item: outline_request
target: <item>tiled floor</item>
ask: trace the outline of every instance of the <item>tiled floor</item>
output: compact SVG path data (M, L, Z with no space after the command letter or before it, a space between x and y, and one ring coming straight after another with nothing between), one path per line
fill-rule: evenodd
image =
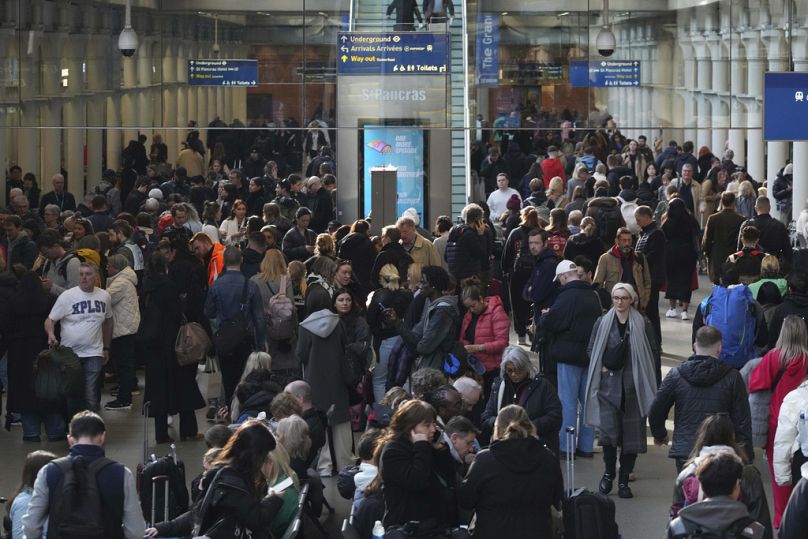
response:
M660 536L664 533L675 473L673 461L667 458L666 449L654 447L649 440L649 452L638 459L636 471L637 481L631 485L636 497L630 501L614 497L617 507L617 519L623 539L641 539ZM136 410L126 412L104 412L103 416L108 426L107 455L133 468L142 460L143 442L143 419ZM3 463L0 473L0 495L10 495L18 482L25 456L30 451L41 448L63 455L67 444L34 444L21 442L21 431L16 427L10 432L0 431L0 459ZM668 302L660 300L663 334L663 374L690 354L691 321L664 318ZM602 472L602 463L597 454L594 460L581 459L576 462L576 485L595 489ZM337 494L333 480L326 480L326 496L336 508L336 515L329 517L325 524L333 537L340 537L338 532L342 519L349 512L349 504ZM204 442L177 443L179 457L185 461L189 481L201 470L201 458L205 448ZM691 318L698 303L709 290L706 279L701 277L701 290L694 294L694 302L689 311ZM768 490L771 476L760 452L756 458ZM215 384L208 388L208 375L203 374L198 378L204 392L210 389L212 395L216 393ZM167 452L167 446L151 446L149 451L161 454ZM202 409L198 414L200 430L207 427ZM141 405L140 397L135 397L136 407ZM153 426L149 424L151 438L153 443ZM317 532L311 532L306 537L317 537ZM107 394L102 402L109 400ZM178 433L174 432L174 437L179 438Z

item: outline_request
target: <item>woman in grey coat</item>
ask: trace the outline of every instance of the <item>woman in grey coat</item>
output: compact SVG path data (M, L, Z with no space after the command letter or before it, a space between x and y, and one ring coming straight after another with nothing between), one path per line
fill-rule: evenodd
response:
M654 369L660 351L651 323L634 307L639 301L633 285L618 282L612 289L613 307L595 322L588 348L590 358L584 412L584 423L599 429L599 442L603 448L605 472L599 484L600 493L607 494L611 491L616 474L617 452L621 448L618 481L618 495L622 498L632 498L633 494L628 485L628 478L633 470L638 453L646 453L646 419L655 396L656 384Z

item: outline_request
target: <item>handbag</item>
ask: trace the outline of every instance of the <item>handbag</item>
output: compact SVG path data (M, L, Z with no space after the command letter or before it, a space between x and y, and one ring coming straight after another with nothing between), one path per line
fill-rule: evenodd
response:
M206 359L212 344L209 336L201 324L194 322L188 322L186 315L186 293L180 296L182 320L175 342L175 354L177 362L180 366L184 366L197 363Z
M247 337L246 321L244 315L246 307L249 280L245 278L240 299L240 311L233 317L223 321L214 335L213 340L216 350L219 355L227 355L234 351Z

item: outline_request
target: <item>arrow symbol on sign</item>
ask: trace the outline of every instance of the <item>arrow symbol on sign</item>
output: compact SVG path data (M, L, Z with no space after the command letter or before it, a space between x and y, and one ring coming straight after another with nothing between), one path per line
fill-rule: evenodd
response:
M346 55L343 55L341 58L343 62L346 62L348 58Z
M637 66L638 64L638 63L636 60L634 63L634 66Z
M347 36L343 35L342 37L341 35L341 39L344 44L347 40Z
M340 50L344 52L349 52L349 49L347 47L343 46L342 46Z
M257 84L255 83L257 82L253 80L251 83L253 85Z

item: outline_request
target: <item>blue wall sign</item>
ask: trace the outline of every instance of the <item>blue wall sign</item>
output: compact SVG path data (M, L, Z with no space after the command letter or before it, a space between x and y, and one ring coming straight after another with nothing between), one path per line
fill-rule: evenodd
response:
M499 53L500 35L499 31L500 19L498 14L486 14L482 13L477 15L476 62L477 85L497 85L499 82Z
M808 73L764 73L764 139L768 140L803 141L808 140Z
M229 86L252 87L256 86L258 82L258 61L246 59L197 59L188 61L188 84L194 86Z
M591 61L570 61L570 82L573 87L640 87L641 71L641 62L632 60L595 60Z
M444 33L373 33L339 32L338 43L337 74L342 75L439 75L448 73L448 35Z
M397 214L401 215L405 210L411 207L416 209L423 224L424 214L424 134L422 128L372 127L364 127L364 189L363 214L367 215L371 210L372 188L370 168L391 165L397 169Z

